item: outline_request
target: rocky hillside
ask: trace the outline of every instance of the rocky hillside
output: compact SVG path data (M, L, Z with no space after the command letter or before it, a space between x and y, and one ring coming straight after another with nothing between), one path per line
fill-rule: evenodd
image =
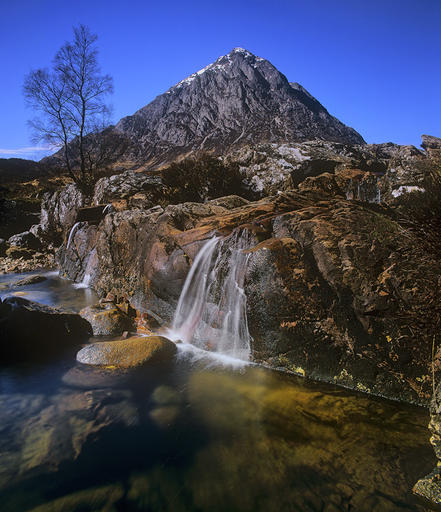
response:
M230 53L178 83L132 115L121 119L113 130L124 142L124 151L115 156L119 163L125 162L135 167L148 165L156 167L198 150L212 151L222 154L231 149L245 144L294 142L316 139L345 143L364 144L363 138L354 130L346 126L333 116L299 84L291 82L268 61L240 48L235 48Z
M31 180L42 176L46 176L50 173L45 166L38 162L31 160L16 158L0 158L0 185L7 183L24 182L22 181Z
M49 234L58 226L65 241L58 254L61 271L70 279L89 283L99 294L130 305L137 310L139 327L156 327L170 322L186 276L202 244L214 234L227 235L235 230L247 230L253 238L245 287L249 327L252 337L252 356L256 361L319 379L390 397L427 404L432 390L432 346L441 313L439 285L441 247L427 244L427 232L406 216L405 201L424 210L429 191L423 191L428 179L414 180L439 162L441 139L423 137L424 152L415 148L390 145L367 149L364 153L336 144L308 144L291 149L316 157L299 163L317 166L316 172L296 184L289 173L283 189L254 202L234 196L180 204L156 202L163 185L158 176L129 172L101 180L95 187L94 206L83 207L84 199L72 187L45 199L41 231ZM377 192L391 190L389 204L378 204ZM266 163L275 162L273 153L268 153ZM358 162L371 171L352 167ZM285 155L295 166L300 162ZM436 373L439 379L441 366L437 364ZM416 169L412 182L410 169ZM76 220L75 229L68 231Z

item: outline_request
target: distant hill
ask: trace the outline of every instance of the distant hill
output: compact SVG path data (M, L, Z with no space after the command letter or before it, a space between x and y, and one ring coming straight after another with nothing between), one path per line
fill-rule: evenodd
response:
M44 176L48 176L49 172L47 166L36 161L17 158L10 158L6 159L0 158L0 184L16 182L21 182L30 180Z

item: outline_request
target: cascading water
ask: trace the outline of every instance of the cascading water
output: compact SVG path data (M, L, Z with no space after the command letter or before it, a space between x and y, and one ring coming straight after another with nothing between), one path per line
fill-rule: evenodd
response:
M90 253L88 257L84 272L84 275L82 281L73 285L76 288L83 288L88 289L91 281L93 272L96 270L97 261L97 256L96 249L93 249Z
M251 245L252 235L246 230L234 232L226 238L213 237L205 243L197 255L183 287L174 317L170 335L175 340L179 339L203 349L207 349L243 360L248 360L250 355L250 336L248 330L246 311L246 296L244 290L245 277L249 255L246 251Z
M78 227L80 223L81 222L78 222L74 224L70 231L66 247L66 249L68 249L70 245L74 234Z

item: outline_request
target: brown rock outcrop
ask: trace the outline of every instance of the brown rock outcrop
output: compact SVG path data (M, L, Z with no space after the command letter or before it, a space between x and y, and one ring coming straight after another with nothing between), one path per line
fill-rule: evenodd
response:
M430 368L432 336L436 313L441 307L437 290L441 268L438 257L425 248L419 235L401 224L392 211L379 205L344 200L342 196L331 199L319 185L327 177L319 176L302 193L293 191L233 208L224 208L220 202L201 204L189 203L148 210L125 210L110 214L97 226L84 225L80 227L69 249L60 251L60 263L69 276L81 281L91 253L96 259L96 272L91 283L100 294L112 293L117 298L126 298L141 315L150 315L164 323L170 321L187 273L202 244L215 233L226 235L236 228L252 230L259 243L251 249L246 286L249 327L253 337L252 356L257 361L320 379L385 396L423 403L429 402L431 388ZM330 180L337 186L348 179L337 174Z

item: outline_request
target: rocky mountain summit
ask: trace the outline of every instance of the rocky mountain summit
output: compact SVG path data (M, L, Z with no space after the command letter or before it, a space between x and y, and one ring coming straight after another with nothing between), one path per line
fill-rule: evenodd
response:
M130 155L134 160L152 163L158 165L176 156L197 150L216 150L224 152L232 147L248 143L300 141L318 138L331 141L362 144L364 139L354 130L346 126L328 113L326 109L299 84L290 82L269 62L241 48L235 48L228 54L220 57L212 64L184 79L131 116L125 117L117 123L115 130L130 139Z
M228 54L220 57L213 63L181 81L130 116L124 117L112 128L101 133L103 139L111 137L115 155L109 160L123 168L157 168L177 159L199 151L209 151L220 155L247 144L296 142L317 139L334 142L354 144L365 144L361 135L335 118L309 93L299 83L291 82L268 61L242 48L235 48ZM45 159L45 163L54 164L63 157L61 152Z

